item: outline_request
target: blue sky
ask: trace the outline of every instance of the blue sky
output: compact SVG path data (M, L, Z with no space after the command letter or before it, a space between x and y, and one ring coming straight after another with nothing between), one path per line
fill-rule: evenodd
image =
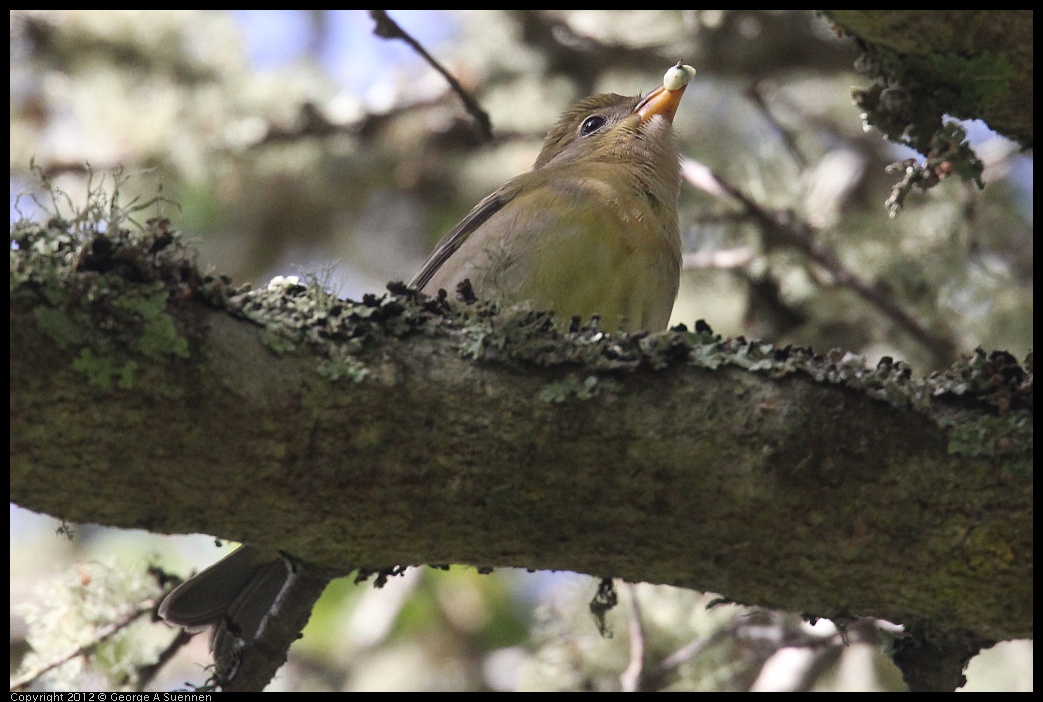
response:
M391 73L413 65L426 66L425 62L403 41L381 39L373 34L374 23L365 10L327 11L324 18L329 34L320 45L319 61L324 70L346 88L363 95ZM309 11L281 10L277 11L238 10L230 12L242 28L251 63L259 70L273 69L306 57L316 32ZM455 35L457 27L453 14L437 10L396 10L387 14L431 52Z

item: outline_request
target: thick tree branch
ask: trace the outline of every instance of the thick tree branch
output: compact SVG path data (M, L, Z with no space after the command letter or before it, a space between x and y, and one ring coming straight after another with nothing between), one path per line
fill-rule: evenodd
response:
M982 119L994 130L1028 148L1033 146L1033 10L929 10L921 11L853 10L826 10L826 16L858 40L865 53L860 63L862 70L895 89L910 92L890 111L892 119L908 118L912 113L933 114L939 121L944 113L963 119ZM889 119L882 118L881 129L888 134ZM921 104L913 108L913 100Z
M984 163L967 143L965 129L949 118L984 120L993 129L1029 150L1033 144L1033 27L1031 10L934 10L928 11L826 10L836 29L853 35L864 53L855 64L859 71L874 78L873 84L852 94L867 124L876 127L892 141L912 147L926 158L921 162L911 158L892 166L890 172L903 174L887 201L890 216L896 216L912 189L928 190L954 174L983 188Z
M46 245L48 233L25 230L13 234L11 324L11 501L68 520L172 533L203 532L276 548L333 572L355 563L377 569L395 564L450 563L570 570L719 592L736 600L835 618L863 614L902 623L934 640L986 642L1032 635L1031 373L1003 354L979 355L930 382L913 383L898 363L867 370L861 360L838 353L827 357L686 332L610 337L591 330L562 336L540 315L418 300L409 290L356 305L289 283L254 292L228 292L226 281L201 277L165 227L140 235L112 235Z

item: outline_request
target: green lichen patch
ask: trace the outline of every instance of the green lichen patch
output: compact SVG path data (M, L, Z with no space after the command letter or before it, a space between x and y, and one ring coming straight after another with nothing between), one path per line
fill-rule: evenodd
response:
M119 204L119 188L126 180L118 174L112 176L111 195L103 184L90 178L87 201L79 207L41 176L41 184L50 199L50 217L43 223L22 219L13 224L10 231L11 305L31 309L37 328L63 349L79 350L71 369L87 376L92 387L128 389L143 381L151 381L150 361L170 358L183 359L189 356L189 343L180 333L168 307L171 300L198 282L193 252L182 244L166 219L153 218L140 225L133 216L163 200L157 197L145 203Z

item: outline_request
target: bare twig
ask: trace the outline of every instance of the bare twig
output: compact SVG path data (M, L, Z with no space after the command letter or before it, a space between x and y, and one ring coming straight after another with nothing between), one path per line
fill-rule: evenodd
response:
M461 99L466 109L476 121L483 141L491 141L493 137L491 121L488 115L477 102L460 84L419 42L406 32L382 10L370 10L370 16L375 22L374 33L378 36L389 39L401 39L407 43L446 79L452 89Z
M75 649L53 659L39 668L28 672L19 678L11 678L9 687L12 691L22 689L52 670L78 657L91 654L97 647L144 616L151 616L154 612L157 604L155 600L150 599L141 603L119 620L99 629L92 640Z
M864 280L848 268L825 246L817 239L812 226L788 212L765 208L736 186L726 181L703 164L691 159L683 159L682 172L686 180L695 187L717 197L727 197L738 202L746 215L760 225L769 244L792 247L801 251L811 260L828 271L836 283L851 289L903 329L940 359L951 359L956 352L953 340L934 333L924 327L882 290Z
M685 253L682 260L684 269L731 269L740 268L750 265L756 257L757 253L753 246L741 246L735 248L712 251L700 251Z
M168 662L195 637L194 633L181 629L171 641L159 654L155 662L150 665L139 668L136 689L140 691L146 688Z
M766 120L777 132L780 136L784 145L797 164L802 168L808 165L807 159L801 151L797 143L796 134L781 123L767 102L764 92L764 88L761 83L755 83L747 88L746 95L760 111Z

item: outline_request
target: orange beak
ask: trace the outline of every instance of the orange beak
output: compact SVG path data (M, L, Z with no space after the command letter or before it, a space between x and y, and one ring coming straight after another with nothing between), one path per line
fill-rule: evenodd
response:
M639 115L642 122L646 122L656 115L660 115L666 118L671 124L687 85L686 83L676 90L668 90L665 86L660 86L640 101L634 110L634 114Z

